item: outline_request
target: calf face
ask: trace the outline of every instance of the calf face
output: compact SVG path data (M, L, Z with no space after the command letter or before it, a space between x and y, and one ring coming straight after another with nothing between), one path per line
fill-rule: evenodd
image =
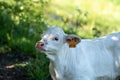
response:
M36 48L40 51L42 51L50 53L55 53L60 50L61 47L66 43L68 43L68 46L73 48L77 46L75 45L80 42L80 38L78 36L74 35L70 34L72 35L69 35L65 33L64 32L61 28L57 27L49 27L47 31L43 33L42 38L41 40L36 43Z

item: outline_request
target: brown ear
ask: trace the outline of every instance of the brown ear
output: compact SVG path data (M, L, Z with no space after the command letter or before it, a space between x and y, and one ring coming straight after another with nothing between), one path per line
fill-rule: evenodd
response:
M75 48L77 44L81 41L79 37L75 35L71 34L72 35L67 35L66 38L67 43L68 43L70 48Z

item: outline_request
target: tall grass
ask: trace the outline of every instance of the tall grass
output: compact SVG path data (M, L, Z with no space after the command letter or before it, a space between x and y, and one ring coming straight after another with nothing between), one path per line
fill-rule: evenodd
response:
M120 4L118 0L115 1L111 0L78 0L65 0L67 1L59 0L51 0L49 7L49 8L50 9L46 8L45 13L46 22L51 25L55 25L63 27L65 30L69 31L69 28L73 27L78 29L74 29L73 33L74 32L80 36L87 38L92 38L108 34L114 32L120 31L119 24L120 26L120 15L119 17L120 11Z

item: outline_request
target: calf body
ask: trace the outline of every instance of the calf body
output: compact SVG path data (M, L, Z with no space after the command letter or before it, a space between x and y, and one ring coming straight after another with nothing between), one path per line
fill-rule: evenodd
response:
M115 79L120 73L120 33L114 33L107 36L102 37L95 39L81 39L75 35L69 35L65 33L64 32L61 28L57 27L50 27L43 35L42 39L38 42L36 44L36 48L40 51L46 52L45 53L50 60L50 62L51 62L49 67L50 69L50 73L53 79L54 80L96 80L99 78L103 77L107 77L111 79ZM71 48L69 44L72 38L74 40L77 42L73 42L78 44Z

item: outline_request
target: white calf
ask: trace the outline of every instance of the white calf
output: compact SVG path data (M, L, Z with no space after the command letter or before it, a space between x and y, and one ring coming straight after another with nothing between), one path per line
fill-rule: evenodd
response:
M108 77L112 79L113 79L120 74L120 33L114 33L107 36L102 37L95 39L81 39L75 35L71 35L64 33L64 32L61 28L57 27L49 27L48 31L46 31L43 35L41 40L36 43L36 48L40 51L46 52L45 53L50 60L50 72L53 79L54 80L95 80L102 77ZM73 46L71 45L74 44ZM75 45L76 44L78 45Z

